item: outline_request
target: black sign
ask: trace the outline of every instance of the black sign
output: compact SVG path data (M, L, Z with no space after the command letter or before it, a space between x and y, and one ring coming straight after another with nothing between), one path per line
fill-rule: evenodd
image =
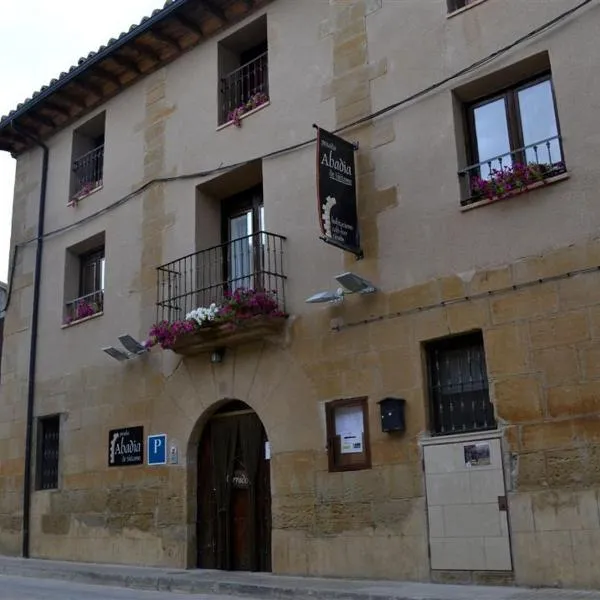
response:
M356 179L354 153L356 149L354 145L318 127L317 145L317 183L319 218L323 241L362 257L360 243L356 202Z
M143 452L144 444L143 426L111 430L109 433L108 458L108 466L127 466L143 464L144 460Z

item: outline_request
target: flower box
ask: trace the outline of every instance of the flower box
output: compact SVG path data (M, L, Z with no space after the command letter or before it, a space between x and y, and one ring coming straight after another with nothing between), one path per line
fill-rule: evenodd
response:
M194 355L206 352L210 352L218 348L232 348L243 344L262 340L280 334L285 326L286 317L282 316L275 317L266 315L258 315L235 325L228 323L215 323L178 336L171 350L181 355Z

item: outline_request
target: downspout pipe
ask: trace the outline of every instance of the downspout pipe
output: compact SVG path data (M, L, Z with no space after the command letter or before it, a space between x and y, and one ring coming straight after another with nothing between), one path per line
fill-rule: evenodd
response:
M26 422L25 457L23 484L22 554L23 558L30 558L31 477L32 473L32 444L34 416L37 349L39 314L40 294L45 216L49 155L49 148L38 139L27 132L22 131L11 122L11 127L20 135L33 143L42 149L43 156L38 217L36 254L35 259L32 318L30 333L30 341Z

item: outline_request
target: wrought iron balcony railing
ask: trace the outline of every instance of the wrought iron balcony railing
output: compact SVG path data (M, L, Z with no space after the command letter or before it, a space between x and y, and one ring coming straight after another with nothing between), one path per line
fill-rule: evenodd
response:
M253 60L243 65L222 78L220 94L221 103L219 119L221 125L231 120L233 111L245 105L255 97L268 98L269 91L268 68L268 51ZM265 103L263 99L259 104Z
M85 318L90 317L103 311L104 307L104 290L99 290L90 294L77 298L66 303L65 319L64 320L65 324L69 324L73 322L81 320Z
M459 172L462 182L462 205L468 205L496 192L498 196L502 196L525 189L530 185L541 182L566 172L566 168L563 158L561 137L557 135L469 166Z
M267 291L276 297L280 310L285 311L284 237L266 232L259 232L188 255L163 265L157 268L157 321L173 321L183 319L190 312L200 307L208 307L213 303L220 304L227 294L241 288Z
M103 182L104 145L100 145L77 159L73 163L73 171L75 178L75 183L73 197L77 198L86 194L101 186Z

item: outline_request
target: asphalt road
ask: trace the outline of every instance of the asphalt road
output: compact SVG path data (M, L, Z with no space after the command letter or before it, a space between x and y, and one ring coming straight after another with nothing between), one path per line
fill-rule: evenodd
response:
M240 598L228 596L179 594L110 587L98 585L86 585L75 583L41 579L0 576L0 600L122 600L240 600Z

